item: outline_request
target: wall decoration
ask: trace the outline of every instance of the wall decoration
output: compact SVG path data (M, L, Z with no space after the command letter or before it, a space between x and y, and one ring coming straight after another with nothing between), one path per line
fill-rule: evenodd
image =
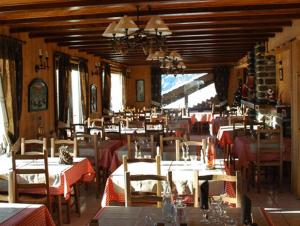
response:
M144 84L144 80L136 80L136 100L137 102L141 102L145 101L145 95Z
M46 110L48 106L48 88L46 83L42 80L38 78L34 78L29 85L28 90L28 110L29 112L36 111Z
M97 112L97 86L93 84L91 85L90 86L90 112Z
M279 77L280 81L282 81L284 76L283 73L283 68L282 61L280 61L279 64Z

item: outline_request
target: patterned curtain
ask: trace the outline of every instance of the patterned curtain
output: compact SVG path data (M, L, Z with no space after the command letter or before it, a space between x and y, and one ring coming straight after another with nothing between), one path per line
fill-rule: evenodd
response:
M161 103L161 75L162 73L160 67L156 65L153 65L151 68L151 87L152 101L159 103Z
M218 97L219 101L223 101L227 100L228 94L229 75L229 71L230 71L228 66L221 66L213 69L214 80L216 92Z
M106 63L104 66L104 73L102 77L103 78L102 81L103 88L102 93L102 110L103 114L107 114L108 113L110 109L111 89L111 74L110 65Z
M70 85L71 81L71 71L70 58L68 55L61 53L55 53L56 64L55 67L57 71L58 69L58 83L56 86L58 85L58 94L56 91L57 89L55 88L55 92L58 97L59 103L55 103L59 109L59 110L58 114L56 118L58 124L58 121L63 122L69 125L70 123L70 118L73 118L69 115L71 114L70 109L71 100L70 99L71 93L71 89Z
M79 68L81 84L81 93L82 111L82 115L84 120L87 119L89 111L88 110L88 100L87 96L88 84L88 69L87 60L83 59L80 59L79 62Z
M19 126L22 109L22 98L23 76L23 67L22 46L22 42L19 40L3 36L0 36L0 71L2 78L3 91L4 95L6 108L8 119L8 129L7 127L8 134L13 144L18 138L19 136Z

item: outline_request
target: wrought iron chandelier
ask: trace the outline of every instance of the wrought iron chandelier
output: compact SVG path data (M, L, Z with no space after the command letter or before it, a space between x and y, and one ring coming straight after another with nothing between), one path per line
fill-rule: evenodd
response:
M139 8L137 5L137 24L130 18L126 15L121 18L118 23L114 21L115 22L111 22L102 35L103 36L111 39L112 45L115 52L119 54L126 55L130 49L136 49L140 47L142 48L145 55L147 55L154 50L165 49L166 37L171 35L172 33L168 27L164 22L159 16L152 16L144 28L140 28L139 13Z
M186 68L186 65L185 65L181 56L178 52L174 51L170 52L169 56L168 54L167 56L164 51L160 50L161 51L155 51L154 53L150 53L147 58L148 61L153 61L158 63L162 71L162 73L167 74L174 74L175 76L178 74L182 74Z

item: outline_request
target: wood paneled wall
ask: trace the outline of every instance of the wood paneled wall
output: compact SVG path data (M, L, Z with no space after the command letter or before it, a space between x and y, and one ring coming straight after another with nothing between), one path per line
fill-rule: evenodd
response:
M129 77L126 81L126 85L127 87L126 91L127 101L126 99L127 106L132 107L134 106L141 109L141 108L146 107L151 107L151 66L149 65L144 65L142 66L133 66L129 67ZM143 102L137 102L136 99L136 81L141 79L144 80L145 88L145 101Z
M101 59L97 57L63 47L58 46L52 43L45 43L42 38L36 38L30 39L27 33L22 33L10 34L8 28L4 27L0 27L0 34L17 38L26 42L23 47L23 102L20 126L20 136L27 138L31 138L36 137L38 127L43 125L46 136L51 136L55 129L54 98L54 69L53 56L55 51L59 51L75 57L81 57L88 60L89 78L89 85L94 83L97 87L98 95L97 101L99 113L96 115L101 115L102 110L101 106L101 85L100 76L91 75L95 67L95 63ZM48 87L48 109L44 111L28 112L28 86L32 79L37 78L37 77L43 79L46 83ZM42 70L35 72L34 65L39 64L38 49L47 50L49 55L49 64L50 68L47 70Z

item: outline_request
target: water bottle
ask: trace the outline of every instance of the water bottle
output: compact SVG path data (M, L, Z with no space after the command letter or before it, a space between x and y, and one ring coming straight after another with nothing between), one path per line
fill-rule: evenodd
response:
M165 222L169 223L174 222L174 207L171 198L171 191L168 183L167 182L164 190L162 206L162 215Z

